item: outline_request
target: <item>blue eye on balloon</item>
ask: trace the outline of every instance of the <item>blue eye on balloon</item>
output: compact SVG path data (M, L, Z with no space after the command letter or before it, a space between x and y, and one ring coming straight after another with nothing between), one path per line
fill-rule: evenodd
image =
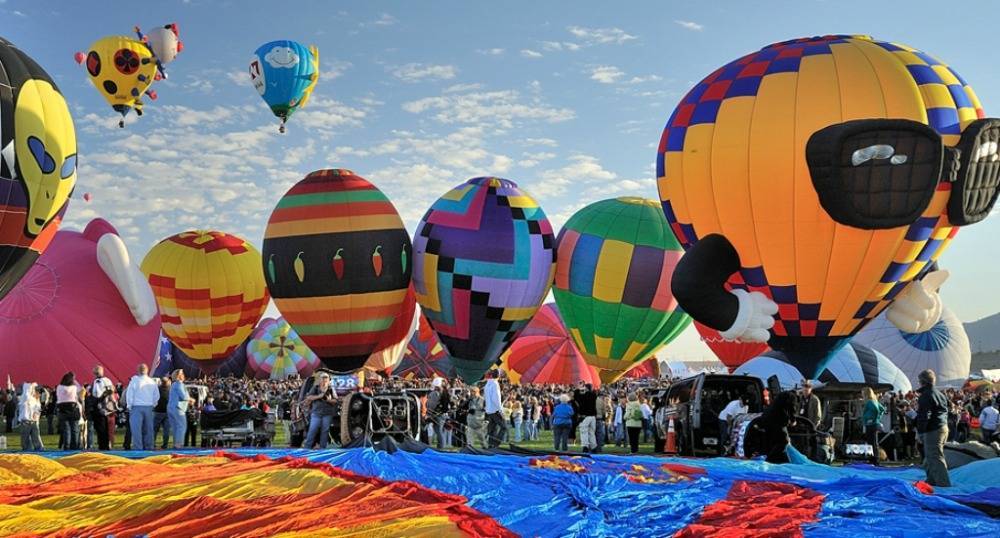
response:
M27 140L28 147L40 169L45 174L51 173L55 170L56 166L55 162L51 156L45 150L44 143L38 138L30 135Z
M67 157L64 162L62 166L60 171L60 175L62 179L66 179L70 177L76 170L77 164L77 156L78 155L74 154Z

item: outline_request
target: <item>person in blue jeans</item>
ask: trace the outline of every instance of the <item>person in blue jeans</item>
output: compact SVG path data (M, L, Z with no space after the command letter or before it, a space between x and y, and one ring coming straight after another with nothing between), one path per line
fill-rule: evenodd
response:
M167 408L167 412L169 419L169 425L173 433L174 445L174 449L181 449L186 435L187 420L186 415L188 407L193 402L183 382L185 379L184 370L178 369L173 372L171 377L173 382L170 387Z
M572 407L569 403L571 399L568 394L562 394L559 398L561 403L558 404L553 411L552 420L554 435L554 450L559 451L568 451L568 441L573 419L574 412Z
M303 447L311 450L318 443L321 449L328 448L329 432L335 411L336 396L331 385L331 379L328 373L320 372L318 382L310 391L304 400L311 404L310 421L306 438Z

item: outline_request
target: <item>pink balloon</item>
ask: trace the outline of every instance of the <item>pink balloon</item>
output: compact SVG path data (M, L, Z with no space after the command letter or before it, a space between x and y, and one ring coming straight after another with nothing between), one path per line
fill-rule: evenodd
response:
M74 56L74 60L79 64L83 64L86 58L86 55L82 52L76 52Z
M98 364L104 366L106 375L115 381L127 382L139 363L150 363L156 354L161 324L158 315L145 326L139 326L117 289L98 264L96 253L98 239L107 233L114 233L114 228L105 221L95 218L83 233L67 230L57 232L48 248L16 286L0 303L0 379L10 378L17 383L29 381L55 386L64 372L73 371L81 382L92 381L91 369Z
M87 192L88 193L84 193L83 196L84 201L89 202L92 200L92 197L91 193Z

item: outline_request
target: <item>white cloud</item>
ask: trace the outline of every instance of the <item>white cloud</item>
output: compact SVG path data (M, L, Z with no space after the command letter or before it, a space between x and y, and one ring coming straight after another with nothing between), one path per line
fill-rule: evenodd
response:
M12 14L19 17L26 18L27 16L26 14L18 10L14 10L13 9Z
M564 194L571 185L576 192L581 188L593 183L605 184L618 178L617 174L603 168L596 157L585 155L575 155L568 159L568 164L560 168L547 170L539 174L540 181L533 191L539 195L546 196L555 196Z
M522 57L529 58L541 58L543 55L539 52L529 49L522 49L520 52Z
M238 85L243 86L252 87L252 83L248 73L245 69L240 71L235 71L227 72L226 76L229 80Z
M580 44L569 42L547 41L542 41L542 49L550 51L563 51L563 50L576 52L582 48Z
M296 124L300 125L304 128L311 129L319 133L324 137L329 137L345 127L362 127L362 121L367 115L367 110L353 107L332 99L320 98L314 96L305 107L296 113L290 124L290 128L294 128Z
M521 102L519 92L512 90L443 95L436 97L430 97L404 103L402 107L405 111L416 114L433 112L435 120L446 124L457 123L490 125L494 127L511 128L517 122L524 120L534 120L549 123L556 123L569 120L576 116L572 109L552 107L536 103L528 104Z
M613 84L626 74L615 66L599 66L592 69L590 79L605 84Z
M534 146L557 147L559 143L555 140L550 138L526 138L522 140L523 145L530 146Z
M380 27L385 27L394 25L399 22L396 18L389 14L382 12L378 18L372 21L359 23L359 26L363 28L375 26Z
M467 91L477 90L483 88L483 85L479 83L467 83L465 84L458 84L450 86L442 91L446 93L466 92Z
M692 21L678 20L673 21L678 25L688 30L695 31L702 31L704 28L704 26L698 23Z
M571 34L590 45L599 44L614 44L621 45L627 41L637 39L637 36L629 34L617 27L609 28L591 28L576 26L570 26L567 29Z
M323 62L320 71L320 80L332 80L340 77L349 69L354 65L350 61L336 60L329 62Z
M458 71L456 67L451 65L440 65L416 63L409 63L393 70L392 73L395 77L406 82L416 82L427 79L430 80L446 80L454 78Z
M505 52L505 48L491 48L487 49L477 49L477 53L484 55L495 56L503 55Z

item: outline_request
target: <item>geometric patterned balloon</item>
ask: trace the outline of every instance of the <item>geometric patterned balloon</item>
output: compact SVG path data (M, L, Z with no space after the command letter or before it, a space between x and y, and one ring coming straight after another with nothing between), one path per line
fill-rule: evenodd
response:
M354 372L361 368L371 355L403 339L412 320L413 311L403 312L410 284L412 249L409 236L395 207L378 187L348 170L334 169L312 172L292 187L278 202L269 219L263 242L263 265L268 287L278 309L306 344L318 355L325 366L337 372Z
M599 369L603 381L609 382L648 357L681 333L690 322L690 317L681 310L671 292L671 275L683 253L656 202L636 197L625 197L599 201L582 208L567 221L559 235L557 271L553 291L563 319L576 345L589 364Z
M303 378L310 376L320 363L318 358L306 345L284 318L263 320L254 331L247 345L247 374L256 379L284 379L297 375Z
M492 177L478 177L457 186L434 203L419 224L414 241L414 287L424 314L448 351L459 375L468 383L476 382L493 365L535 313L549 292L555 268L555 242L550 223L536 201L509 180Z
M243 344L266 309L269 297L260 268L261 258L256 249L244 239L223 232L198 230L180 233L162 240L149 251L141 265L141 270L148 278L160 310L163 333L189 357L196 360L223 359L231 355L236 348Z

